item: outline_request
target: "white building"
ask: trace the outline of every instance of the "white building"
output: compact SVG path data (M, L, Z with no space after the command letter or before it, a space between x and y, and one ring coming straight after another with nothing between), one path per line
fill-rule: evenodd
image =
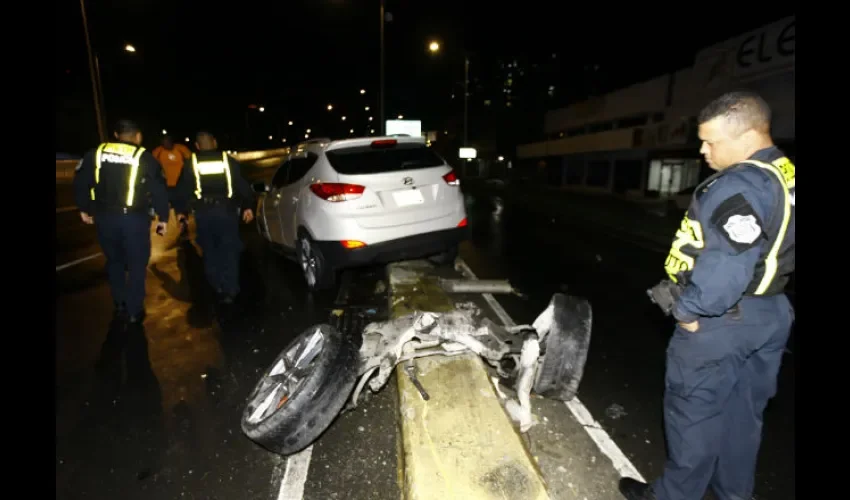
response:
M546 177L547 183L576 189L614 193L637 197L665 197L696 185L707 172L698 151L700 146L696 133L696 116L704 105L722 93L734 89L753 89L766 99L773 111L773 136L792 156L795 133L795 17L791 16L702 50L696 56L693 66L601 96L548 112L544 121L545 141L522 145L517 148L517 158L525 171L532 169Z

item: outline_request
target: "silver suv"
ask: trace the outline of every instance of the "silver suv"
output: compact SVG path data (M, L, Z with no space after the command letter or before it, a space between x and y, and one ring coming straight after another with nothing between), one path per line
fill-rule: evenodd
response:
M454 263L459 243L466 238L467 217L459 179L453 169L421 137L387 136L338 140L314 139L298 144L280 164L269 185L254 185L260 196L256 220L259 233L274 246L295 259L301 265L308 287L313 291L335 286L337 271L347 268L416 258L429 257L438 262Z

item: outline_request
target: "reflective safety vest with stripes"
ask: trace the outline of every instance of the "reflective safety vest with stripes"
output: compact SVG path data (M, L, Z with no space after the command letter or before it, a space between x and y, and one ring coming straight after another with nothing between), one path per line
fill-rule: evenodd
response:
M91 190L91 199L108 206L120 206L133 207L137 199L136 190L139 179L139 164L141 155L145 151L144 147L123 143L103 143L96 150L94 171L95 185Z
M203 158L199 159L197 154L192 153L192 165L195 178L195 195L198 200L204 197L217 198L221 197L232 198L233 192L230 166L226 152L222 152L220 157ZM202 156L206 156L202 152Z
M795 232L795 165L785 156L768 163L755 160L748 160L741 162L753 165L769 173L777 182L781 189L781 196L769 220L764 222L767 242L756 265L753 279L745 292L746 295L774 295L783 291L795 266L795 238L793 233L789 235L789 230ZM686 213L676 234L673 244L665 262L665 271L673 282L687 281L694 267L695 262L705 245L703 229L701 225L697 195L717 177L712 175L696 188L694 198Z

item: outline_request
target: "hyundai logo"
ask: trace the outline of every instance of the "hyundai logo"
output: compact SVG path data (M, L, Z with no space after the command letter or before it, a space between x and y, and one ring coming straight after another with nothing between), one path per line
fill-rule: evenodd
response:
M414 181L411 177L405 177L403 180L403 184L406 185L411 185L415 182Z

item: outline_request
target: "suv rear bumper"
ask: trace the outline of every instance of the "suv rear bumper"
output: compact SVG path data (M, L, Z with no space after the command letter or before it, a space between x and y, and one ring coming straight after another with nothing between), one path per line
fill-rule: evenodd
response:
M417 259L440 253L447 250L468 238L468 227L461 227L416 235L383 242L355 249L345 249L339 241L315 241L314 245L318 246L322 254L331 266L337 270L374 264L385 264L398 261Z

